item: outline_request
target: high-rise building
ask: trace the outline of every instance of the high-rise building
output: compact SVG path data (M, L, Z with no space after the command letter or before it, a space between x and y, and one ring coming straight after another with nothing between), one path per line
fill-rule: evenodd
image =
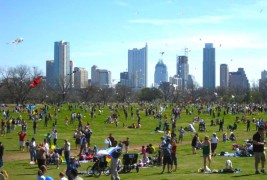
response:
M99 76L99 87L105 88L109 88L112 87L111 76L111 71L109 71L105 69L100 69L98 70Z
M179 78L179 77L175 75L176 76L170 77L169 78L169 83L175 87L177 89L182 90L182 78Z
M249 89L250 87L250 85L245 72L244 69L245 68L238 68L238 71L236 72L230 72L229 75L229 87L232 88Z
M261 79L259 79L259 89L265 91L265 85L267 81L267 71L265 70L261 72Z
M99 79L97 71L98 67L95 65L94 64L91 68L91 85L95 85L96 86L97 85L99 80L97 79Z
M119 83L120 85L129 86L128 72L121 72L120 75L120 82Z
M203 48L203 88L211 89L215 89L215 78L216 72L215 67L215 48L214 48L212 43L206 43L205 46L205 48Z
M72 74L71 69L72 63L71 65L70 58L70 46L69 42L59 41L54 43L54 74L53 74L56 87L58 88L62 88L67 89L72 87L73 85L72 81L73 83L72 76L69 74Z
M225 87L226 89L229 85L229 69L227 64L221 64L220 67L220 87Z
M148 48L146 43L146 46L143 48L139 49L135 48L131 50L128 50L128 73L129 83L129 87L134 88L143 88L147 87L147 50Z
M98 69L98 67L94 65L94 66L91 67L91 84L98 87L104 88L108 88L112 87L111 76L111 72L107 70L103 69Z
M154 81L154 85L155 87L159 87L162 82L168 82L168 73L167 66L164 64L162 59L161 58L157 64L156 64L155 68Z
M195 76L189 74L188 76L188 80L187 87L189 89L193 89L197 88L197 83L195 77Z
M80 88L86 88L88 85L88 72L85 68L79 67L75 67L74 70L75 71L74 76L74 87L79 89Z
M176 71L176 76L177 74L178 78L181 78L182 79L182 83L180 88L181 90L185 90L187 89L188 81L189 67L188 60L188 56L177 56Z
M46 85L50 87L54 87L54 74L53 76L54 72L54 61L52 60L47 60L46 63Z

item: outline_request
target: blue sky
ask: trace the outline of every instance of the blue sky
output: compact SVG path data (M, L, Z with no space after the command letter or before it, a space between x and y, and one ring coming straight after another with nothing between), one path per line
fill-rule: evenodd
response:
M218 0L214 1L208 0L75 0L0 0L0 20L1 24L0 33L0 43L1 67L12 67L23 64L33 67L37 66L45 73L45 60L51 60L54 56L53 51L54 41L64 40L70 42L70 55L75 67L84 67L90 72L91 66L96 65L102 69L109 69L112 73L112 79L119 80L119 73L127 69L128 49L141 48L148 44L148 83L150 87L153 82L155 66L160 57L160 52L164 51L163 60L168 68L169 76L173 76L176 72L176 55L184 55L183 49L187 48L191 50L189 54L189 60L190 74L194 75L198 83L202 86L202 52L205 43L214 43L216 50L216 84L219 85L219 64L224 63L229 64L229 71L237 71L238 66L244 68L251 83L260 78L260 72L266 69L267 51L267 0ZM7 45L6 43L20 37L25 39L23 43L16 45Z

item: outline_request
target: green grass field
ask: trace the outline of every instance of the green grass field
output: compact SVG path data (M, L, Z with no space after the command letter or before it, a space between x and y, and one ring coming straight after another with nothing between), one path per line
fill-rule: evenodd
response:
M178 170L170 174L160 174L163 167L141 168L139 173L133 172L125 174L120 174L121 179L145 179L149 178L154 179L221 179L229 178L244 179L251 179L264 178L265 175L255 175L254 166L254 157L219 157L221 156L212 157L211 169L224 169L227 158L232 160L234 168L240 168L242 172L230 174L211 174L195 173L196 170L203 167L203 158L201 157L202 151L198 150L196 155L192 155L191 144L193 133L187 132L186 131L183 144L177 144ZM122 141L129 137L130 139L130 153L141 152L141 145L153 144L156 148L160 143L160 137L164 134L156 134L152 132L158 124L158 120L150 116L145 116L145 111L140 111L142 128L138 129L130 129L126 127L137 122L136 115L132 120L129 116L127 122L124 118L123 112L119 110L119 124L117 128L114 124L103 124L110 112L106 105L103 115L96 115L96 118L91 119L89 113L83 112L81 109L73 111L83 113L83 123L90 122L93 133L91 140L91 145L97 145L100 150L104 145L104 140L111 132L117 141ZM10 180L27 180L36 179L37 169L37 165L30 165L30 156L28 152L23 152L19 151L18 143L18 137L17 133L22 129L18 126L15 131L0 138L5 147L4 158L4 165L2 169L7 170L9 174ZM78 153L75 149L73 134L78 124L77 122L68 126L65 125L65 116L70 117L70 112L65 104L58 114L58 123L56 127L58 131L58 143L59 147L63 147L64 139L70 139L72 151L72 156L77 156ZM238 123L238 128L236 132L237 140L237 144L243 144L245 139L251 139L255 131L255 125L251 122L251 132L246 132L246 124ZM213 132L216 132L221 141L222 141L222 132L218 132L219 126L209 126L212 118L209 114L201 114L199 117L204 119L207 125L207 132L199 132L200 139L203 139L205 135L211 136ZM224 127L226 133L231 134L226 130L226 126L232 124L235 120L236 116L242 117L243 115L247 118L265 118L266 114L248 115L241 114L233 115L228 114L224 118L225 122ZM38 125L36 138L38 142L42 142L46 133L51 132L52 126L52 121L50 121L48 127L44 127L44 123L42 120ZM58 173L66 169L66 165L61 164L58 170L55 165L50 165L46 174L47 175L59 180ZM196 115L185 115L184 110L181 117L177 122L177 129L181 126L186 127ZM221 151L233 152L232 147L232 142L224 142L219 142L217 150L218 155ZM31 139L33 136L32 122L28 120L26 112L21 114L27 121L28 125L27 132L27 139ZM82 170L87 170L88 162L78 169ZM168 107L164 114L166 114L170 117L171 108ZM109 177L102 175L98 179L111 179ZM16 118L19 114L11 112L11 116ZM54 115L54 108L50 107L49 112ZM95 177L80 176L86 179L91 179ZM198 130L198 123L194 127ZM134 110L140 106L135 105ZM127 114L131 115L129 109ZM123 127L123 123L127 126ZM176 133L178 136L178 129ZM38 107L42 107L40 104Z

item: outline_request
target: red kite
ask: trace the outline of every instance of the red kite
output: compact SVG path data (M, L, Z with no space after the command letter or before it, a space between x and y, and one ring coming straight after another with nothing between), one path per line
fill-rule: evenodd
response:
M36 78L30 85L31 89L32 88L39 85L40 81L42 77L43 76L40 76Z

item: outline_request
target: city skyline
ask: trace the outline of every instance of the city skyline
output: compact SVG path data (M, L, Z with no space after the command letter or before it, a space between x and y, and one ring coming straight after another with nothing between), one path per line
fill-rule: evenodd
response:
M39 67L45 75L46 60L53 59L53 41L64 40L71 43L70 59L74 61L75 67L83 67L89 70L91 66L95 64L104 69L108 69L112 72L112 78L118 81L121 72L127 70L127 50L133 48L142 48L146 42L149 48L148 55L148 79L147 86L151 87L154 80L154 67L160 57L160 52L165 52L162 58L168 67L169 77L176 74L176 56L184 55L183 49L188 48L189 73L195 76L198 83L202 87L202 48L205 43L213 43L216 50L216 86L219 86L219 64L228 64L230 73L241 67L245 69L247 77L251 81L260 79L260 72L267 68L264 63L267 56L267 39L265 35L267 18L267 2L262 0L247 0L246 2L239 0L225 0L213 2L206 0L201 1L165 0L154 1L148 0L143 1L107 0L91 2L84 0L76 2L66 0L63 7L62 0L41 2L37 1L19 1L12 0L1 2L0 15L2 24L0 41L1 57L1 67L12 67L23 64L33 67ZM24 41L16 45L5 44L19 37L24 38Z

